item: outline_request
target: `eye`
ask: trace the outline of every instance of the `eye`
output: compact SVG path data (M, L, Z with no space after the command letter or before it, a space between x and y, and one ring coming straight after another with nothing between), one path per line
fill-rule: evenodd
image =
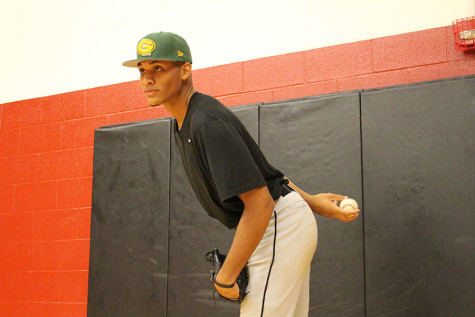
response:
M155 66L154 70L157 71L161 71L162 69L162 67L160 66Z
M141 74L145 73L145 69L141 68L140 67L139 71Z

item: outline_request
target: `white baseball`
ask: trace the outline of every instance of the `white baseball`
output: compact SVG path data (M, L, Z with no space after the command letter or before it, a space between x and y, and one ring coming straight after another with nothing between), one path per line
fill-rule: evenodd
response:
M348 198L341 201L339 206L341 209L349 211L356 210L358 209L358 205L356 201L354 199Z

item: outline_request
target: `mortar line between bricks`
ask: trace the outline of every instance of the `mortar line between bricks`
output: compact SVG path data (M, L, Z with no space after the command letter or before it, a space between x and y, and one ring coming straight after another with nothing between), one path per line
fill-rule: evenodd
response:
M30 211L14 212L16 211L10 212L6 212L0 213L0 218L1 216L10 215L31 214L36 213L40 213L63 212L72 211L85 212L89 212L87 211L80 211L82 210L91 208L91 206L87 207L74 207L70 208L52 209L42 210ZM14 188L14 195L16 192L16 186L19 184L13 184ZM6 185L2 185L0 186L4 186Z
M55 199L56 197L56 203L55 210L59 209L58 208L59 198L59 180L56 180L56 194Z
M84 305L88 303L86 302L62 302L60 301L56 302L52 302L34 301L26 301L28 302L22 301L0 301L0 304L67 304Z
M92 179L93 175L89 175L91 176L87 176L73 177L65 178L49 180L44 180L32 182L17 183L3 184L2 185L2 186L11 185L29 185L47 183L51 183L56 182L73 180L80 179ZM73 207L76 208L87 208L85 207Z

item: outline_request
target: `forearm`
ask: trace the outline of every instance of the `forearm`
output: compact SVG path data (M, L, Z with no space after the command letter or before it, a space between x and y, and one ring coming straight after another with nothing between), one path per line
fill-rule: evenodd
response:
M297 186L291 181L288 178L284 177L289 181L289 186L291 187L300 194L300 195L308 204L308 201L311 195L310 195L301 189Z
M267 199L258 206L249 205L245 207L234 237L232 245L229 251L225 262L219 274L219 283L232 284L237 278L240 272L260 242L265 232L273 211L274 205L273 200Z
M322 205L320 200L316 199L315 200L315 196L309 194L304 191L297 186L291 181L287 178L285 178L289 180L289 186L290 186L300 194L300 195L307 203L312 210L314 212L322 216L329 217L330 217L330 215L327 211L327 209L323 206Z

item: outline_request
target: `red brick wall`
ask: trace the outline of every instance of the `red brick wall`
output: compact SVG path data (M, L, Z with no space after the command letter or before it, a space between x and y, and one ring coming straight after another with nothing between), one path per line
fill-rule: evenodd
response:
M0 316L86 316L89 252L91 191L92 183L93 134L99 126L170 116L163 107L152 108L148 106L137 82L119 84L0 105ZM455 51L451 27L443 27L423 31L242 62L194 71L194 82L197 90L215 96L228 106L279 100L366 88L379 87L475 74L475 54L471 52L462 53Z

